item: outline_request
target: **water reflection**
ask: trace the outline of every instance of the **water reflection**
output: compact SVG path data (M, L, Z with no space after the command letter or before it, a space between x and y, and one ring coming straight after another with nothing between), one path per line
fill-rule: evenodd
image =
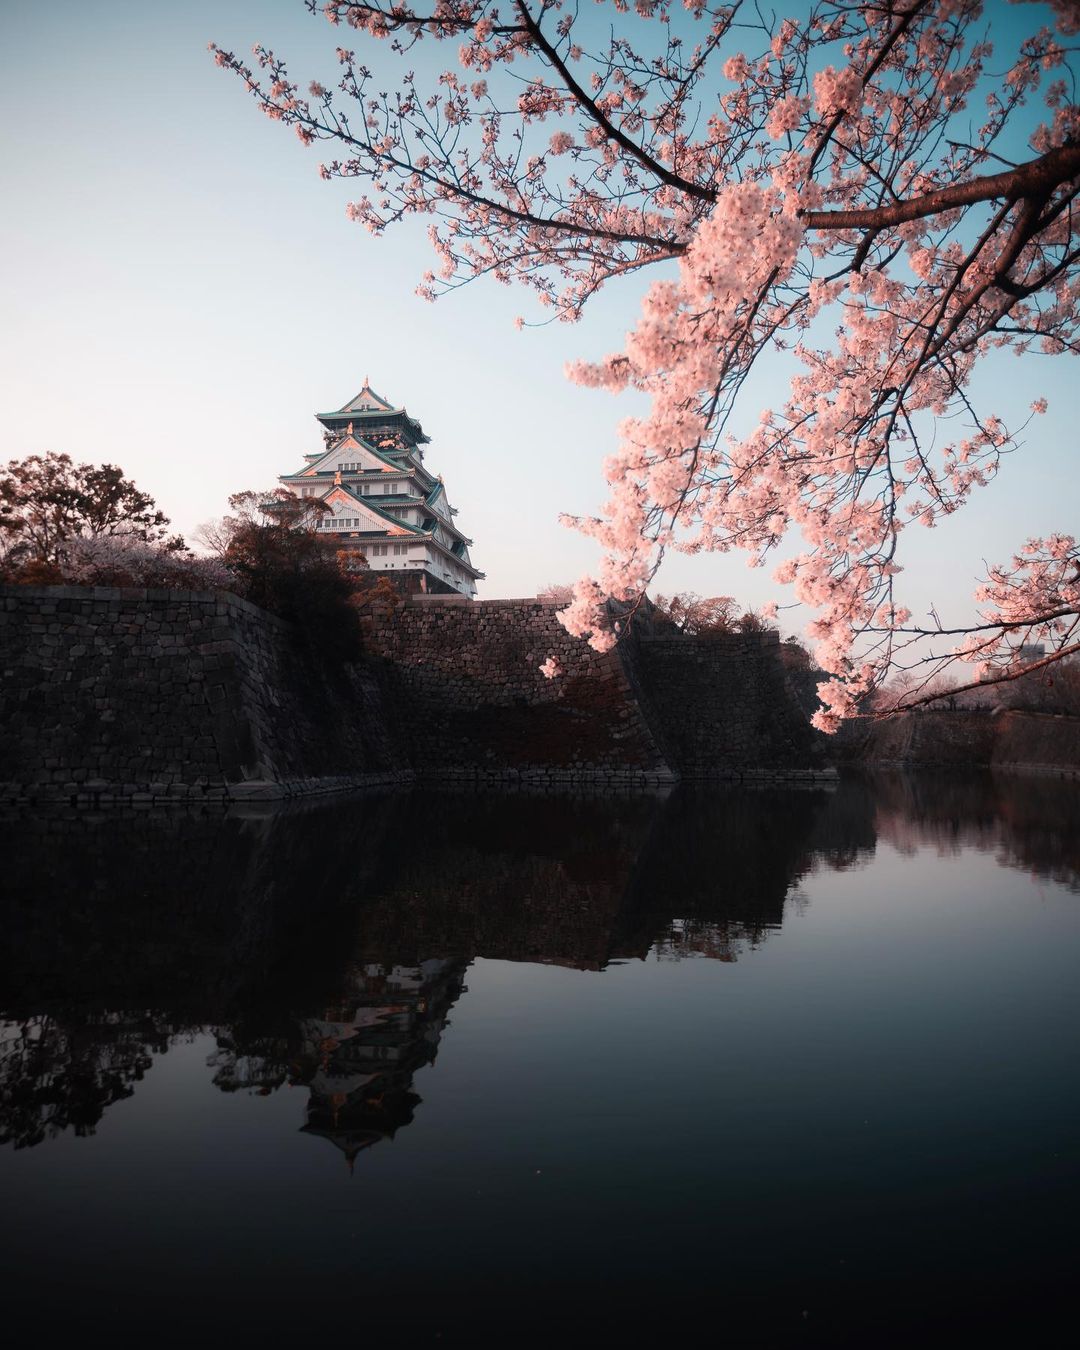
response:
M217 1041L207 1071L220 1091L269 1094L288 1084L308 1090L304 1130L332 1142L348 1160L409 1124L419 1104L413 1075L434 1059L471 961L478 956L594 970L647 955L735 961L767 940L800 901L800 881L814 870L848 870L873 855L879 839L903 851L972 848L993 854L1002 864L1077 886L1080 869L1080 793L1053 782L986 778L848 780L835 792L677 794L666 801L417 796L356 799L247 817L149 814L131 818L49 815L0 821L6 864L1 918L7 939L0 965L0 1141L26 1148L65 1133L93 1134L111 1107L132 1095L157 1058L179 1039L209 1031Z
M411 966L366 963L351 970L341 1001L316 1016L305 1017L277 1037L239 1027L217 1028L218 1048L209 1060L215 1085L225 1091L248 1090L266 1094L286 1083L309 1088L305 1132L327 1139L343 1153L350 1167L358 1153L408 1125L421 1098L411 1089L415 1071L433 1061L450 1008L464 989L465 960L428 959Z
M872 780L875 808L874 816L877 836L906 853L931 845L943 855L954 855L967 848L994 854L1001 864L1076 889L1080 872L1080 794L1076 784L1045 777L999 778L988 774L980 776L940 775L921 777L883 775Z

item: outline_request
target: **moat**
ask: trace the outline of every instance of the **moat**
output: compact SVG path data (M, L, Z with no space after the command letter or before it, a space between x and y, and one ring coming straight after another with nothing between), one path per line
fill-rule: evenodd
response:
M60 1336L149 1325L179 1334L231 1333L516 1343L678 1342L699 1325L732 1344L872 1344L1009 1327L1039 1345L1072 1303L1080 1177L1080 791L1074 781L963 774L843 778L835 790L707 790L622 798L404 793L218 811L13 811L0 819L5 854L0 972L0 1180L5 1208L1 1285L8 1314L32 1312Z

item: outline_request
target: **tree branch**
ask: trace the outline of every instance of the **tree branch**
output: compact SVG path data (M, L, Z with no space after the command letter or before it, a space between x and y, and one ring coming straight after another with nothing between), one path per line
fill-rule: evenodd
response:
M668 185L686 194L711 203L716 200L716 193L667 169L650 156L647 152L610 121L574 77L555 49L549 42L532 16L520 0L515 0L515 5L530 36L562 79L566 87L585 112L592 118L608 137L634 157L645 169Z
M974 681L924 695L908 703L899 703L882 714L878 714L878 718L905 711L936 701L974 690L1014 681L1041 669L1058 663L1063 658L1080 652L1080 643L1076 643L1014 671L1003 672L995 676Z
M1015 169L943 188L913 199L871 209L840 211L800 211L800 217L808 229L825 230L854 229L884 229L958 207L1001 198L1012 201L1049 192L1080 174L1080 145L1066 145L1050 151L1046 154Z

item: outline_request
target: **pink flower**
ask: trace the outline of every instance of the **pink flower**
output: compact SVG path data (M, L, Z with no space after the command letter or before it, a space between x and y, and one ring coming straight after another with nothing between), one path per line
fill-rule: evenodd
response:
M799 97L791 96L777 102L765 124L766 133L773 139L779 139L787 133L796 130L808 106L808 101Z
M852 66L838 72L833 66L829 66L815 75L813 83L816 109L823 115L830 115L839 110L851 112L858 111L862 102L862 78Z

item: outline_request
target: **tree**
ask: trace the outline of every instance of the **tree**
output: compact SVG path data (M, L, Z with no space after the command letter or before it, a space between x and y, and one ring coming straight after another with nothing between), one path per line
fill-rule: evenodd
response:
M191 590L237 590L237 577L216 557L197 556L185 547L178 547L178 540L147 541L128 535L109 535L95 538L76 538L66 542L54 579L81 585L163 587ZM33 580L24 573L22 580Z
M214 47L216 61L239 74L266 114L332 151L322 174L371 182L349 213L377 234L408 216L427 216L439 266L420 287L430 298L482 275L524 283L552 313L571 321L603 283L660 264L624 351L569 372L584 385L645 392L651 411L624 424L621 450L604 465L612 496L599 518L575 520L605 551L597 579L580 582L563 623L602 650L614 644L604 601L640 598L666 550L747 550L759 565L795 530L806 547L775 574L818 614L807 630L827 672L817 724L829 731L899 664L960 658L975 662L973 682L1012 678L1019 646L1045 639L1052 661L1080 648L1080 550L1070 534L1033 541L986 577L979 623L958 628L916 626L895 591L906 528L938 525L992 477L1021 432L972 402L971 371L989 351L1075 353L1077 345L1080 124L1069 63L1080 21L1078 0L1049 0L1045 23L995 49L980 0L818 0L781 19L751 4L683 0L616 0L610 25L564 0L331 1L322 7L333 24L385 42L405 62L423 39L452 44L457 62L422 87L409 69L396 92L341 46L336 90L315 82L304 95L276 54L257 46L254 68ZM799 367L780 406L763 410L749 434L736 436L732 419L749 372L770 352L788 352ZM928 632L949 646L925 652Z
M704 598L692 592L684 592L669 596L658 595L654 602L661 614L672 622L679 631L692 635L709 633L738 632L737 603L733 597L727 596Z
M0 545L7 568L32 566L55 567L61 563L65 547L71 540L121 536L146 542L164 540L169 522L150 496L137 488L116 465L75 464L67 454L51 452L10 461L0 473ZM176 547L182 547L182 540L174 540Z
M550 583L537 591L536 599L542 603L557 604L562 606L569 605L575 596L572 584L566 583Z
M350 601L368 564L360 551L339 548L336 541L319 534L316 526L327 509L320 499L300 497L280 487L269 493L243 492L229 497L230 515L200 528L200 541L211 546L236 580L241 593L255 604L277 614L302 630L323 654L333 654L343 659L356 659L361 648L357 611Z

